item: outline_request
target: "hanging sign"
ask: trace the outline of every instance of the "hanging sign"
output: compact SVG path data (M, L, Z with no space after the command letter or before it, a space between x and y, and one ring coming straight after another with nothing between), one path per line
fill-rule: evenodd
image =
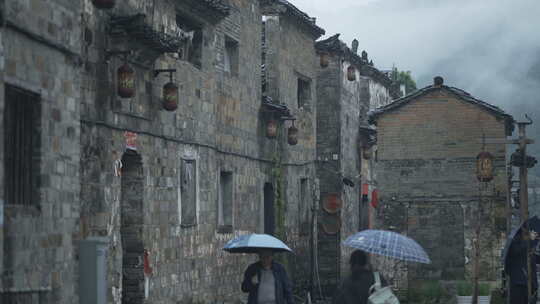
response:
M378 206L379 201L378 196L378 190L376 189L375 188L372 192L371 202L371 206L374 208L377 208Z
M493 156L488 152L482 152L478 154L477 159L476 169L477 179L482 182L488 182L492 180L494 176L493 171Z

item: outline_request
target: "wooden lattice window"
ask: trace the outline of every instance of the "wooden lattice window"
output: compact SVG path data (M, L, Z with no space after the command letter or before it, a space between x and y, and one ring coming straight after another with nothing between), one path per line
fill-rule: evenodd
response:
M40 166L39 165L40 137L40 98L37 94L24 90L10 86L5 87L4 134L4 150L5 156L4 160L5 172L5 177L4 181L6 196L6 204L15 205L37 205Z

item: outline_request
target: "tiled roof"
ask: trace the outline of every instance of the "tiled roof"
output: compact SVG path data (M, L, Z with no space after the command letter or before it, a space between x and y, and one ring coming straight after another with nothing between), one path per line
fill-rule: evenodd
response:
M362 76L368 76L385 86L389 90L392 97L395 98L399 97L399 93L392 81L385 72L383 72L374 67L372 62L366 59L364 59L354 52L343 42L339 38L340 34L339 33L323 40L317 41L315 45L317 51L322 52L337 53L342 55L344 59L356 66ZM366 57L367 59L367 52Z
M503 111L501 108L476 98L467 92L458 88L442 85L438 86L434 85L430 85L401 98L397 99L389 104L378 108L369 112L369 122L376 125L376 121L379 116L387 112L400 107L415 99L419 98L430 92L438 90L444 90L464 101L478 106L487 110L496 116L505 119L507 126L507 133L512 133L514 120L512 116Z
M229 14L230 8L223 0L200 0L203 2L210 8L220 12L221 14L225 16Z
M317 38L325 34L325 30L317 25L315 19L311 17L304 12L299 9L290 2L286 0L262 0L263 5L281 4L287 8L287 13L301 21L304 24L309 27L312 32L317 36Z
M176 0L180 5L190 13L199 16L203 18L209 18L210 21L217 22L226 17L230 14L231 7L227 4L225 0Z

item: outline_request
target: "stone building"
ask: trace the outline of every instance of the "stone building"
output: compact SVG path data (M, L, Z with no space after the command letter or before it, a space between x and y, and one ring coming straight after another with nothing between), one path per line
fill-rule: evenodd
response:
M316 220L313 216L313 203L318 201L319 191L315 164L316 146L317 92L317 59L314 41L324 34L324 30L316 25L315 19L310 17L286 0L263 0L261 4L263 20L263 106L261 117L264 122L277 121L278 129L277 139L266 148L266 157L274 160L273 176L276 195L274 203L265 199L265 210L268 210L268 204L275 206L276 231L264 229L268 233L275 233L294 247L296 255L289 255L283 262L287 265L294 280L295 289L301 294L312 287L314 276L314 257L311 253L316 244L315 226ZM297 143L292 146L289 137L295 128L299 131Z
M82 44L80 17L83 8L80 1L1 1L0 6L0 126L0 178L2 182L0 189L0 303L76 303L78 299L76 248L79 237L80 199L80 145L81 57L80 53Z
M398 92L388 77L372 65L368 59L366 51L362 52L362 56L357 55L357 42L353 42L353 50L339 40L339 33L327 39L318 41L316 45L317 52L320 58L317 83L317 172L320 182L320 201L318 243L318 263L322 289L325 296L331 296L342 275L348 268L348 260L351 250L342 246L340 242L350 235L367 227L367 205L361 194L362 184L371 183L368 151L372 144L373 131L368 127L367 116L369 109L390 103L393 98L397 97Z
M506 148L504 144L488 144L483 139L504 139L513 132L513 118L497 107L475 98L463 90L445 85L439 76L433 84L377 109L370 114L370 121L377 126L377 145L376 168L380 202L376 212L376 226L406 234L419 242L426 250L433 263L429 265L388 265L398 268L386 269L387 273L395 272L395 282L401 289L422 280L457 280L472 275L474 238L476 239L475 229L480 226L480 280L496 280L498 276L500 248L504 238L507 188ZM477 155L484 150L494 156L494 179L488 182L478 182L476 174Z
M239 291L244 268L256 258L250 255L231 255L220 250L227 240L244 233L268 232L282 237L298 254L281 258L301 289L311 283L313 258L307 257L316 240L312 207L318 198L318 183L315 169L317 86L315 40L325 32L311 18L286 1L233 0L117 1L113 9L101 10L96 4L109 1L5 1L1 7L0 58L0 117L5 131L0 133L0 177L5 181L0 189L0 244L1 299L9 303L75 303L98 296L110 303L196 303L233 302L246 297ZM166 103L162 92L171 82L178 87L178 104ZM276 138L268 138L269 120L278 121ZM298 131L297 142L290 138L292 122ZM260 77L264 57L264 86Z

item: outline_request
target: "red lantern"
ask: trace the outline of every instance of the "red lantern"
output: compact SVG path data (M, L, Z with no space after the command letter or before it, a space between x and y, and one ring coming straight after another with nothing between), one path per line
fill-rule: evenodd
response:
M92 2L96 8L101 9L110 9L114 7L116 1L114 0L92 0Z
M178 103L178 86L176 86L173 82L169 82L163 86L163 108L168 111L174 111L177 109Z
M298 142L298 130L294 125L294 121L293 124L288 130L288 141L289 145L296 145Z
M135 96L135 73L133 69L126 63L118 68L117 72L118 82L118 95L123 98L131 98Z
M355 81L356 79L356 68L355 70L354 66L350 65L347 69L347 77L349 81Z
M494 157L488 152L482 152L477 155L477 179L482 182L487 182L491 181L494 177L493 171L494 171L493 165L493 161Z
M324 68L328 67L329 63L329 57L328 59L329 55L326 53L322 53L320 56L320 66Z
M267 138L273 139L274 138L277 136L277 121L273 120L268 121L266 130L266 134Z
M324 199L323 202L323 208L327 213L334 214L338 212L342 208L343 204L340 195L337 193L328 193Z

